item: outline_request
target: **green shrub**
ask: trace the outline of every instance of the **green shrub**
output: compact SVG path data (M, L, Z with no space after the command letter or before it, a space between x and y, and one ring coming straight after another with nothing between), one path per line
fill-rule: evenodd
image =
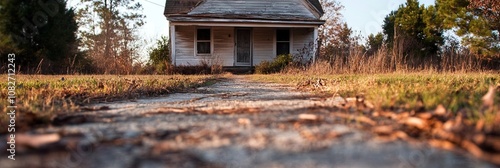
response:
M258 74L266 74L277 73L281 71L293 61L292 55L288 54L289 55L280 55L275 58L272 62L266 61L261 62L260 64L256 66L255 71Z

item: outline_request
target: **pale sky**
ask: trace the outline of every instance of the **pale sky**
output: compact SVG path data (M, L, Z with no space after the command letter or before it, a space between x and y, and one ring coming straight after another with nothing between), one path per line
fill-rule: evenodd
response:
M400 5L405 3L407 0L338 0L344 7L342 13L344 17L344 21L355 31L359 32L365 37L370 34L380 32L382 31L381 25L382 26L384 19L390 12L397 9ZM435 0L419 0L420 4L430 5L434 4Z

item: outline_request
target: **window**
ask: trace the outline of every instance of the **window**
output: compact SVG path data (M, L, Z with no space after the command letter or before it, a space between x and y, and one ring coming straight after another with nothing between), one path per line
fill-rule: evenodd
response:
M198 30L197 28L196 46L197 50L197 54L203 55L206 54L211 54L211 30L208 28L199 28Z
M283 55L290 54L290 30L284 29L280 29L276 31L276 36L277 42L276 47L277 55Z

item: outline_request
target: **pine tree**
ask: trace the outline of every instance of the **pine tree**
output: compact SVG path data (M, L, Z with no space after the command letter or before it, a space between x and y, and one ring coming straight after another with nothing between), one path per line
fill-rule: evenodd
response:
M500 58L500 38L499 34L500 28L500 2L496 0L437 0L436 3L438 17L444 21L444 28L455 31L456 34L462 37L462 44L474 53L481 58Z
M62 0L47 0L43 1L23 0L2 0L0 3L1 8L0 13L0 55L4 55L7 53L15 53L17 56L17 64L23 73L62 73L69 72L67 68L74 64L77 59L84 59L76 56L78 43L76 35L77 25L74 19L74 10L66 8L66 3Z
M399 7L398 10L391 12L384 20L383 31L386 36L386 42L390 48L399 43L403 43L403 55L409 55L423 57L436 56L440 48L444 42L442 35L443 34L442 21L436 18L436 8L433 6L425 7L424 5L420 5L417 0L407 0L407 2Z

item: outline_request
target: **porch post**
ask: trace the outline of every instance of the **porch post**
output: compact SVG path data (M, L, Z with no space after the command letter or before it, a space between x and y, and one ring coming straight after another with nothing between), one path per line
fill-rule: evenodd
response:
M317 62L316 61L316 58L318 53L317 49L318 51L318 27L316 27L318 26L314 27L314 35L313 40L314 38L313 54L313 63Z
M171 25L170 28L170 38L171 52L170 50L171 57L172 61L171 59L173 65L176 66L176 45L175 40L176 42L175 30L176 32L175 27L175 25Z

